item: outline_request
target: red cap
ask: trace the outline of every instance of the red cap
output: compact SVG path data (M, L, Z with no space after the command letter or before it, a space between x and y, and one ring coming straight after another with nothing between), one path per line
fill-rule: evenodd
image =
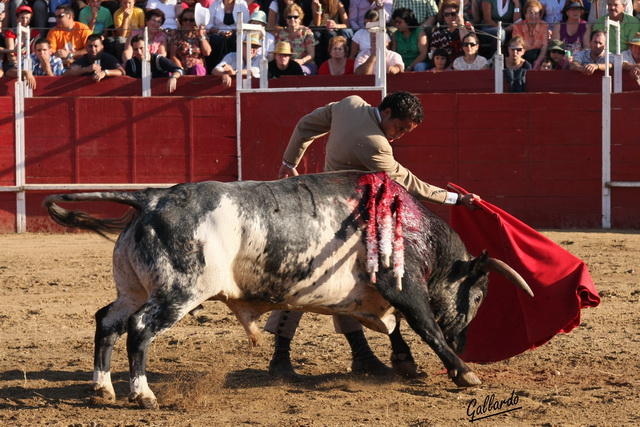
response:
M31 7L27 5L21 5L23 6L19 6L16 10L16 16L20 14L22 12L28 12L32 14L33 14L33 11Z

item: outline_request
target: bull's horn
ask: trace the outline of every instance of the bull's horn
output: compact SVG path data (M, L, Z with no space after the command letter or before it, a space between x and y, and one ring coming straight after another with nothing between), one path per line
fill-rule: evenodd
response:
M530 296L533 297L534 295L528 284L526 282L517 272L508 265L502 261L494 258L488 258L484 270L487 272L496 272L501 274L521 289Z

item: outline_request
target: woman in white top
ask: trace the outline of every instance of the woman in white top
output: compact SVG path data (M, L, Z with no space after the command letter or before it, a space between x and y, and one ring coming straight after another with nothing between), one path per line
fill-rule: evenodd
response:
M178 29L177 17L182 11L182 4L178 5L177 0L149 0L146 5L146 10L160 9L164 13L165 19L163 24L163 28L168 29Z
M462 39L462 48L465 55L455 59L453 65L453 70L474 70L489 69L489 65L486 58L478 54L479 46L479 39L475 33L469 33Z
M215 64L219 63L226 54L235 50L236 40L235 34L237 14L240 12L244 13L242 19L244 23L248 23L251 15L245 0L216 0L209 6L210 16L210 21L206 28L209 32L210 42L212 49L210 60L215 61Z

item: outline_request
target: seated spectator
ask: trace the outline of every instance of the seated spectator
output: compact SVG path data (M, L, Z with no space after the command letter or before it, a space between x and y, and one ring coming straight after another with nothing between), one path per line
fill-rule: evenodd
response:
M640 31L640 21L632 15L625 13L625 5L633 0L607 0L608 6L608 14L599 18L593 25L593 30L607 30L605 27L605 19L608 16L610 20L620 24L620 51L628 50L628 40L634 37L635 33ZM609 52L616 53L617 39L617 31L610 31L609 36Z
M354 33L349 27L349 22L346 10L342 2L338 0L313 0L311 5L312 7L312 23L314 36L317 41L315 62L319 65L323 63L328 59L329 45L329 41L334 37L339 35L348 40L352 38Z
M540 18L546 22L549 30L553 29L555 24L560 22L563 17L563 4L564 0L538 0L542 6L542 13Z
M370 49L370 33L365 27L356 31L351 41L350 58L355 59L360 51L366 50ZM377 10L373 9L366 12L365 17L364 25L370 22L378 22L379 15ZM386 41L388 45L391 40L388 34L386 32L385 34Z
M15 51L17 39L17 27L16 31L6 30L4 34L6 52L13 51L13 52L7 54L7 62L4 66L12 67L17 59L17 56ZM26 46L28 43L32 52L35 50L35 44L36 40L40 39L40 30L35 28L30 28L30 34L23 33L23 40L20 50L22 56L26 54ZM17 22L26 27L31 25L32 14L32 8L27 5L21 5L16 10L16 14ZM25 35L28 40L24 40Z
M330 58L323 63L321 65L318 72L319 75L336 75L353 74L355 61L347 56L347 39L341 36L337 36L330 39L328 48L329 50Z
M243 22L248 23L251 15L245 0L218 0L211 3L209 7L211 18L207 28L212 51L210 61L217 63L229 52L235 51L236 47L236 36L235 36L237 13L242 11L243 15Z
M512 23L522 18L520 0L482 0L482 23L481 30L489 35L489 37L480 35L480 39L483 45L487 43L490 47L486 57L490 58L496 53L496 41L494 37L500 37L503 46L511 36L513 29ZM503 24L502 29L502 34L498 35L498 23L500 20Z
M18 23L17 16L17 10L20 6L27 5L32 9L31 27L40 30L42 33L42 37L46 36L46 30L42 30L48 27L49 17L49 6L46 0L1 0L2 8L6 13L0 21L0 26L3 28L16 28ZM51 9L51 13L53 13L57 5L52 1Z
M251 18L249 23L259 25L266 29L267 23L266 13L260 10L257 10L251 14ZM266 46L267 52L266 56L269 61L273 60L273 55L275 44L275 38L273 34L269 32L265 32L266 40ZM258 53L259 56L261 54L261 50Z
M588 17L587 19L588 23L593 24L600 18L606 16L608 12L608 4L607 0L590 1L591 5L590 5ZM633 0L627 0L624 4L625 6L624 13L631 15L635 14L634 13L634 4Z
M455 59L453 66L453 70L474 70L489 69L489 64L486 58L478 54L479 48L480 46L478 36L474 33L469 33L463 38L462 45L464 55Z
M308 26L312 25L312 21L311 0L274 0L269 3L268 10L268 23L267 28L275 34L279 30L287 26L286 17L283 12L288 5L295 3L302 7L307 17L301 20L302 25Z
M127 43L127 39L131 33L132 30L141 29L145 27L145 17L144 10L138 7L135 7L135 0L120 0L121 6L113 15L116 38L116 47L115 52L117 57L121 57L124 49Z
M438 9L438 5L441 1L431 0L393 0L393 9L394 11L401 8L411 9L414 13L414 15L419 25L424 29L428 27L435 27L437 21Z
M163 11L158 9L145 10L145 20L149 44L149 50L151 54L156 54L167 57L168 52L168 37L167 32L162 29L165 17ZM123 51L122 58L123 62L125 62L132 57L132 44L130 40L137 35L144 37L144 29L132 30L128 38L128 42Z
M393 0L349 0L349 26L354 32L362 29L366 29L365 19L365 15L368 11L373 10L383 14L385 22L388 23L391 18L391 12L393 9Z
M589 45L590 25L585 21L581 19L584 9L582 0L566 0L562 13L563 19L554 25L552 33L552 39L560 40L564 45L566 50L570 51L573 56L581 50L586 49Z
M547 23L540 18L543 11L542 6L538 0L529 0L524 4L523 12L526 19L517 21L513 27L513 36L521 36L524 40L527 48L524 59L533 65L533 69L538 69L542 60L546 57L547 53L549 38L549 32Z
M427 71L432 72L436 72L451 71L450 64L449 54L446 50L442 49L436 49L432 55L434 67Z
M549 71L556 70L557 68L557 64L552 61L550 57L546 57L542 62L540 68L541 71Z
M508 55L505 60L504 78L509 85L509 92L524 92L526 88L526 71L532 69L532 65L524 59L524 54L526 53L527 47L526 43L523 37L519 36L514 36L509 43L508 51Z
M459 5L455 0L445 0L441 5L439 15L441 15L445 25L434 29L431 35L430 48L431 53L437 49L443 49L448 52L450 62L453 63L455 59L465 54L462 48L462 39L468 34L468 30L464 25Z
M222 85L226 87L230 87L232 83L232 77L237 76L237 52L229 52L223 59L212 71L211 74L222 78ZM252 35L250 40L251 46L251 62L250 69L252 78L260 78L260 62L261 58L257 56L258 51L262 45L258 36L256 35ZM245 47L243 44L242 56L246 62L245 53ZM246 70L244 67L241 74L246 77Z
M552 40L549 45L549 58L553 64L553 69L560 70L565 70L569 69L571 62L566 56L566 46L559 40Z
M177 80L184 74L184 70L176 65L166 57L154 53L150 53L148 49L145 49L144 38L140 35L136 35L132 37L130 45L132 52L132 58L126 61L125 65L126 75L135 78L142 78L142 62L145 56L150 54L150 69L152 78L168 78L167 85L167 92L171 93L175 91L177 84Z
M38 39L35 44L35 53L31 53L31 69L22 69L23 77L27 82L28 86L33 89L36 89L36 80L34 76L59 76L63 75L64 67L61 59L52 55L49 41L46 39ZM6 75L10 77L17 77L18 73L17 64L7 71ZM26 65L23 60L23 67Z
M82 8L79 14L79 21L88 26L93 32L93 34L97 34L101 35L105 33L105 30L112 28L114 24L112 14L107 8L102 6L102 0L87 0L88 4L86 7Z
M86 47L87 53L77 60L65 71L64 75L77 76L92 76L96 83L107 77L124 76L126 72L117 59L112 55L104 51L102 36L93 34L87 38L87 43Z
M391 50L397 52L402 58L406 71L424 71L428 68L425 60L427 59L428 49L427 37L425 31L420 28L412 10L405 8L393 10L392 19L397 29L393 34L391 41Z
M370 33L370 49L362 51L359 53L355 60L355 69L354 74L361 75L369 75L374 74L374 68L377 61L376 37L376 33ZM396 52L389 50L387 45L384 50L385 52L385 61L386 69L388 74L396 74L404 72L404 64L400 55Z
M605 48L606 46L606 36L603 30L594 30L591 35L590 42L590 48L582 51L575 55L570 65L570 70L580 72L586 75L591 75L597 71L604 71L606 64ZM610 67L612 67L613 61L613 55L609 54Z
M274 51L274 59L268 63L268 78L278 78L284 75L304 75L302 68L297 62L290 60L293 54L291 50L289 42L277 42Z
M88 26L80 22L74 21L74 14L72 6L68 4L59 5L55 10L55 14L56 26L49 30L47 37L54 55L62 59L66 67L75 59L81 57L87 52L86 47L87 38L93 33Z
M172 61L190 75L206 75L205 58L211 54L211 49L204 25L196 28L194 10L193 8L188 8L183 11L179 18L180 29L175 30L170 42L169 56Z
M275 36L277 41L285 41L290 44L293 54L292 59L300 64L305 75L317 74L317 67L314 62L316 41L312 31L308 27L301 25L304 15L302 8L298 5L294 3L286 7L284 12L287 22L287 26L279 30Z
M632 76L637 79L640 79L640 32L637 32L633 38L628 41L629 49L622 53L623 65L623 70L629 71Z
M178 28L178 22L177 17L182 11L182 1L178 4L177 0L148 0L145 7L146 11L157 10L163 11L164 21L162 25L163 28L172 30ZM145 15L145 19L148 20L148 15Z

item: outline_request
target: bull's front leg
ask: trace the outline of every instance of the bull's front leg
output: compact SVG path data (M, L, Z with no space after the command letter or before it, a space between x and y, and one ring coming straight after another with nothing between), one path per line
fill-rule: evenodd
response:
M377 287L383 297L402 313L405 319L410 326L432 349L444 364L449 376L455 384L461 387L467 387L481 384L481 380L474 373L449 347L440 328L436 322L431 308L429 304L429 297L427 293L422 287L403 281L403 290L398 290L393 284L378 283Z

